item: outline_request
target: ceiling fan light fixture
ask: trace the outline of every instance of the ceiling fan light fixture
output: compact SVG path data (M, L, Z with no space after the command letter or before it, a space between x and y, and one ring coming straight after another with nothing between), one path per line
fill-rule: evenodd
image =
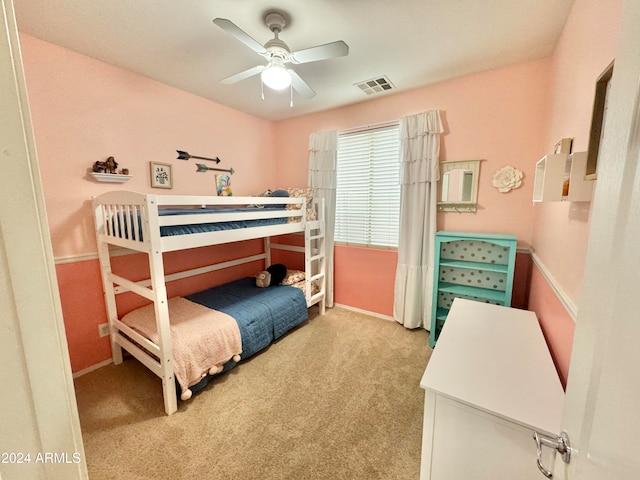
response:
M269 64L266 69L263 70L261 74L261 81L268 87L275 90L282 90L289 87L291 85L292 79L290 74L283 65L281 61L277 61L274 59Z
M286 43L278 37L288 22L288 16L281 11L269 11L264 18L265 24L273 34L274 37L262 45L228 19L220 18L214 18L213 23L245 45L267 61L267 65L261 64L220 80L221 83L228 85L247 79L261 72L261 94L264 101L264 86L277 90L291 89L291 96L294 90L304 98L313 98L316 93L294 69L284 67L289 63L297 65L346 56L349 52L349 47L343 40L336 41L292 52Z

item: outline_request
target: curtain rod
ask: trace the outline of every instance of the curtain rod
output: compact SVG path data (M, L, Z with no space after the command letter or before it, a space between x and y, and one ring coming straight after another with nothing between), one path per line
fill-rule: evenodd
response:
M400 120L390 120L392 121L387 121L371 124L340 130L338 131L338 135L356 133L364 131L387 127L390 126L399 125Z

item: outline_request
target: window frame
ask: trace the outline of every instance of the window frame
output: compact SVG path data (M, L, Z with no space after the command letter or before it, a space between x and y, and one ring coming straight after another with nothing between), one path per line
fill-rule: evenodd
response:
M398 120L389 122L346 130L338 132L338 144L336 158L336 193L335 244L368 248L397 250L399 239L400 207L401 188L400 183L400 124ZM344 227L338 219L339 215L343 212L340 207L342 200L339 190L342 176L341 166L345 160L345 152L341 152L341 144L346 139L363 134L368 137L369 147L374 149L368 154L367 159L350 166L351 170L356 169L355 175L360 162L366 164L369 180L366 184L364 196L366 201L367 211L363 212L367 217L365 238L358 238L344 231ZM391 196L392 206L372 211L370 207L376 204L371 201L374 192L385 185L380 181L380 177L392 173L391 181L394 186ZM397 223L396 229L386 227L372 228L372 220L380 222L389 213ZM394 144L391 148L396 150L390 153L379 154L390 147L384 136L392 132ZM377 132L383 133L382 139L371 138ZM351 217L358 216L352 210ZM353 152L347 152L346 156L353 155ZM371 141L378 143L372 147ZM352 177L355 171L350 171ZM383 203L388 196L381 200ZM387 240L380 240L386 236ZM363 228L359 226L354 229Z

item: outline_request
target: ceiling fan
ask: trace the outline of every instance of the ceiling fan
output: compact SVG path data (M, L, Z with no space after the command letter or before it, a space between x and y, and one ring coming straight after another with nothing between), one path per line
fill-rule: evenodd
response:
M293 52L289 48L285 42L279 39L279 35L286 25L286 17L282 12L272 11L265 15L264 20L266 25L274 35L273 39L262 45L229 20L222 18L213 19L214 24L233 36L254 51L266 59L267 64L256 66L221 80L222 84L232 84L261 73L262 83L275 90L281 90L291 86L302 96L308 98L315 96L315 91L291 68L287 68L286 64L302 64L349 55L349 46L343 41L337 41Z

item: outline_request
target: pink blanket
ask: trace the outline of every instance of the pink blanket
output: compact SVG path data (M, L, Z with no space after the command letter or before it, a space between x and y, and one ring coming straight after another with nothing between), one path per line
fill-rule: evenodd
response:
M174 297L168 300L173 359L175 376L182 390L181 398L186 401L192 394L189 388L197 383L208 373L215 374L222 370L223 364L232 358L239 362L242 349L240 332L236 322L232 317L222 312L208 308L180 297ZM159 340L156 328L156 321L153 304L132 311L123 317L123 322L157 344Z

